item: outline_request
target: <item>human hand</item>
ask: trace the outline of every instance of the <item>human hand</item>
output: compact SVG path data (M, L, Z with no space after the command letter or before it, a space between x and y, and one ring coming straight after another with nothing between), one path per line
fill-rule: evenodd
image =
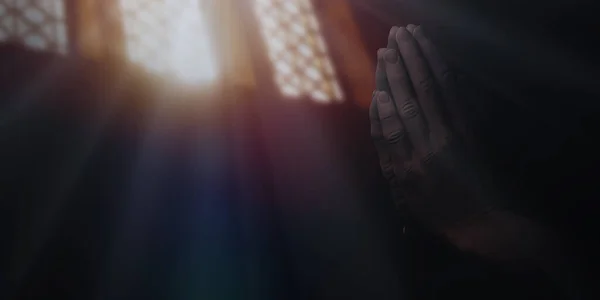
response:
M394 201L406 211L412 219L434 232L440 234L461 250L472 252L490 259L537 265L564 287L566 292L572 295L579 294L576 278L580 278L574 265L576 260L563 246L563 242L553 231L534 221L502 208L504 195L493 187L493 176L477 158L473 139L465 121L465 107L457 93L455 76L418 25L410 25L405 28L394 27L390 32L387 47L378 51L378 61L376 73L376 85L370 110L371 134L378 152L383 174L392 187Z
M457 95L454 75L418 26L411 25L406 28L391 28L387 48L379 50L376 77L377 88L374 93L370 111L371 131L378 152L383 173L392 186L394 201L405 209L412 218L434 231L443 233L470 218L491 208L493 202L487 190L486 174L481 174L473 152L473 141L465 123L464 108Z
M379 49L376 76L377 89L373 94L373 99L370 110L371 134L377 148L383 173L392 186L394 201L405 210L410 217L433 232L441 234L460 249L503 260L538 256L544 245L557 243L543 227L528 219L503 209L502 194L493 187L493 176L477 158L473 139L466 125L464 107L457 94L455 78L450 69L418 26L410 25L405 28L391 28L387 48Z

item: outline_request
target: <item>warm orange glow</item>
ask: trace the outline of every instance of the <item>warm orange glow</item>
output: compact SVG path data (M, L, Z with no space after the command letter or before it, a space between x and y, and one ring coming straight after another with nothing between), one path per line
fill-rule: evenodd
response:
M309 96L317 102L324 103L329 103L333 101L341 101L343 97L342 92L333 67L310 0L288 0L284 1L270 0L255 0L255 12L260 23L263 36L266 42L269 57L274 67L274 79L283 94L289 97Z
M173 78L184 83L198 85L206 85L217 79L218 69L214 55L208 28L203 16L203 12L198 0L120 0L124 23L128 58L133 62L139 64L152 73L167 78Z
M68 44L68 40L65 25L65 9L63 0L15 0L11 1L0 1L0 41L13 40L19 40L27 46L34 49L45 50L50 50L62 53L66 53Z

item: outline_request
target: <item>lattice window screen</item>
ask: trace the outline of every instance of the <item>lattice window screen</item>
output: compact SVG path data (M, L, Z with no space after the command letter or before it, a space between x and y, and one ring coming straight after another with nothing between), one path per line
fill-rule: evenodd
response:
M342 100L343 95L333 67L312 5L311 0L254 0L255 12L260 23L271 61L274 66L274 79L283 94L290 97L308 96L318 102L326 103Z
M0 0L0 41L17 40L32 48L43 50L49 50L64 53L67 51L68 43L65 20L65 9L63 0Z
M217 77L217 67L214 57L208 28L203 16L202 0L120 0L126 37L127 53L130 60L144 67L152 73L169 78L174 77L187 83L200 84L209 82Z

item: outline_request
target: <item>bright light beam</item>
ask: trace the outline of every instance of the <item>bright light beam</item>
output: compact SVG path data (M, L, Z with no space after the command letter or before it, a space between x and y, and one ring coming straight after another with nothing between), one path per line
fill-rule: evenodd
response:
M217 79L218 69L216 62L210 33L197 0L121 0L122 9L124 13L125 30L127 39L127 51L130 60L144 67L152 73L167 78L173 78L182 83L197 85L209 84Z
M342 102L343 94L334 69L312 5L310 0L289 0L285 1L267 0L255 0L254 5L255 14L258 19L269 57L274 67L274 79L282 94L288 98L296 98L306 96L318 103Z

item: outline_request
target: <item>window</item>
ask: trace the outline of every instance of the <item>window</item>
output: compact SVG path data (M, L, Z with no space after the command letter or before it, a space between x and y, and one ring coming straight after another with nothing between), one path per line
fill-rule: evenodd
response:
M48 50L64 53L67 51L68 41L65 23L65 9L63 0L0 0L0 41L16 40L21 42L27 46L35 49Z
M142 66L147 70L155 74L165 77L173 77L188 84L202 84L209 83L217 77L217 68L214 57L208 28L203 19L202 0L120 0L125 32L127 53L128 58L133 62Z
M280 90L285 96L292 97L308 96L317 102L326 103L342 100L343 95L333 67L310 0L254 0L255 12L260 23L263 36L266 42L269 57L274 67L274 79Z

